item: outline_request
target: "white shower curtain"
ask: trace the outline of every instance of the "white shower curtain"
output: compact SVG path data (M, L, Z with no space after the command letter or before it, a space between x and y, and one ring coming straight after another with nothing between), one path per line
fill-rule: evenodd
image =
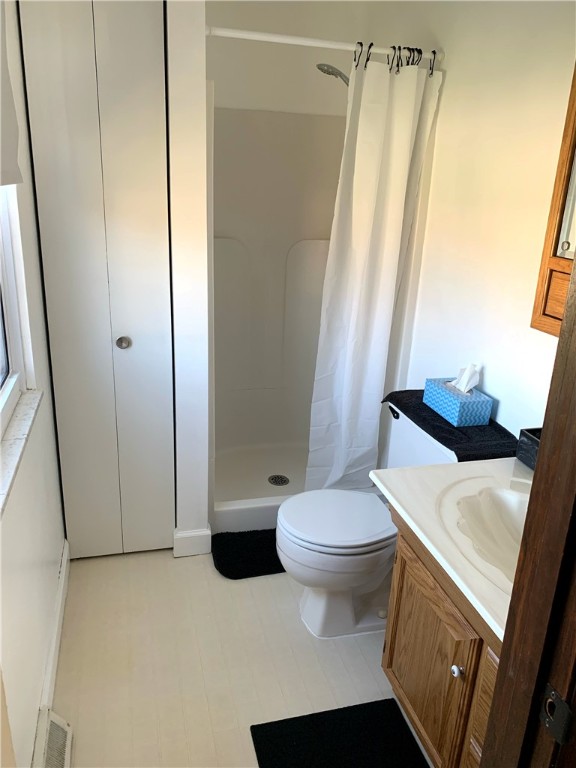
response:
M370 485L368 474L377 464L379 423L397 279L415 214L421 170L436 111L442 74L413 66L390 72L387 65L370 61L365 69L362 63L352 70L349 88L346 134L323 292L320 332L311 413L311 422L306 489L331 488L362 488Z

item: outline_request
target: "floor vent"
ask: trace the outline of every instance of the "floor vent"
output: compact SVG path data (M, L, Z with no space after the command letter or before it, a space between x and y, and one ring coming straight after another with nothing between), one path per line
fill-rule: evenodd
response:
M286 486L289 482L289 478L284 475L276 474L268 477L268 482L275 486Z
M70 768L71 759L72 730L70 724L57 715L51 710L47 708L41 708L39 716L35 744L32 768Z

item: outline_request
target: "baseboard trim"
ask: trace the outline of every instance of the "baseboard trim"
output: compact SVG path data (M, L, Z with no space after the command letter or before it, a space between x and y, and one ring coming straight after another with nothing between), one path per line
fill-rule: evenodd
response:
M52 708L58 663L61 637L68 584L70 558L68 541L65 539L63 548L55 603L53 632L46 663L43 687L40 706Z
M207 554L211 552L211 528L185 531L174 530L174 557L179 557L203 554Z

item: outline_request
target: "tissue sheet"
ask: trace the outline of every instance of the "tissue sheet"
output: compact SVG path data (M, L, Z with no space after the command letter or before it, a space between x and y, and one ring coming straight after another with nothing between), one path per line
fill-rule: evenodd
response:
M467 393L479 383L479 378L480 370L475 364L470 364L465 368L461 369L458 376L455 380L450 382L451 385L462 392Z
M469 393L463 393L449 384L455 377L438 379L426 379L424 393L423 402L454 426L477 426L489 424L492 408L493 399L473 388Z

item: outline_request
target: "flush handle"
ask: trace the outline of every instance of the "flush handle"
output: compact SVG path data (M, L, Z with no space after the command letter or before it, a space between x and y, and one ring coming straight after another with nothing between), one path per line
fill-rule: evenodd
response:
M462 667L455 664L451 666L450 671L452 676L456 678L464 677L465 669Z
M116 339L116 346L120 349L125 350L132 346L132 341L130 337L126 336L121 336Z

